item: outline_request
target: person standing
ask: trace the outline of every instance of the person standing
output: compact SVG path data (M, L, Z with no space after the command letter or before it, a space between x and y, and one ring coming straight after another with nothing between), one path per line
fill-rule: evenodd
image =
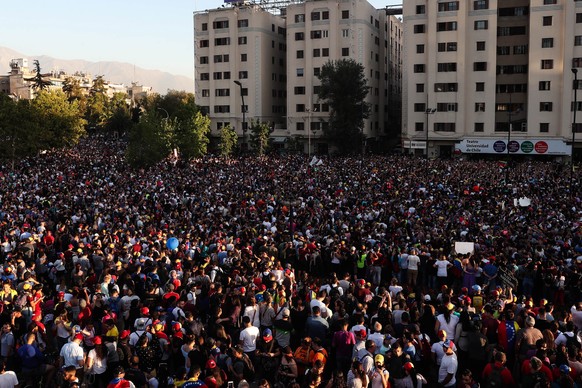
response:
M438 373L438 382L444 387L454 387L456 384L456 380L455 376L458 368L458 361L455 353L453 350L454 343L450 340L446 340L443 344L443 349L444 353Z
M83 350L80 345L83 340L83 335L79 333L74 336L72 341L67 343L61 348L60 355L60 365L63 367L73 366L77 369L76 374L80 381L82 380L83 371L84 365L84 354Z
M254 362L254 354L256 350L257 340L260 334L259 328L256 327L251 324L250 316L244 316L242 320L244 328L240 333L239 342L242 347L244 353Z
M130 381L125 379L125 372L123 367L119 366L114 372L114 378L107 386L107 388L135 388L135 385Z
M417 251L414 249L412 249L408 257L408 280L411 287L416 287L417 283L419 268L420 262L420 258L417 254Z

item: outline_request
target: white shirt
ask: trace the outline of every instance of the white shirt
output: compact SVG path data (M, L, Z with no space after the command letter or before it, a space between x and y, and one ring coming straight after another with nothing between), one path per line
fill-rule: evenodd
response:
M256 350L256 341L260 333L258 327L250 326L241 331L239 339L242 343L243 352L248 353L246 352L251 352Z
M446 386L447 387L454 387L456 384L455 374L457 373L458 363L457 358L455 354L450 355L445 355L442 360L439 368L438 377L438 382L442 383L449 373L450 374L454 375Z
M411 270L418 270L418 264L420 263L420 259L419 256L415 255L409 255L408 258L408 269Z
M260 322L259 305L255 305L253 306L246 306L244 312L243 316L248 316L251 321L251 324L256 327L260 327Z
M456 330L456 325L457 325L459 321L459 317L451 313L449 322L447 323L445 318L443 314L441 314L437 316L437 320L440 324L439 330L440 329L441 329L445 331L448 339L453 339L455 338Z
M84 359L84 353L82 348L76 342L72 341L64 345L61 349L60 356L64 359L63 366L65 367L70 366L74 366L78 369L82 368L78 362Z
M14 388L17 384L18 386L19 382L15 373L16 372L10 371L6 371L2 374L0 374L0 388Z
M575 333L571 332L563 332L565 333L560 333L555 340L555 343L557 346L568 343L567 342L568 338L571 338L576 335ZM576 340L580 343L582 343L579 336L577 336Z
M92 370L91 368L91 373L96 374L104 374L107 369L107 357L102 358L104 359L99 359L97 358L95 349L92 349L88 354L88 358L91 358L93 361Z
M446 277L447 275L447 269L450 264L447 260L438 260L435 264L437 267L437 277Z
M389 374L388 370L385 369L381 372L376 368L375 367L371 375L371 388L384 388L382 381L381 373L386 376L386 380L388 380Z
M440 366L443 356L444 358L444 352L443 345L444 341L440 341L435 343L434 343L431 348L431 352L435 354L436 356L436 364ZM456 352L457 350L455 344L452 349Z

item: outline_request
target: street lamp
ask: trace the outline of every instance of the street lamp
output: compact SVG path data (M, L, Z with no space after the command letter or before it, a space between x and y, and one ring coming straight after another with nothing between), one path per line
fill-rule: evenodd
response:
M167 110L163 108L159 107L157 109L162 111L165 112L166 115L165 120L167 121L169 118L169 114Z
M570 191L572 188L572 182L574 171L574 157L575 135L577 130L576 125L577 100L577 91L578 87L577 76L578 71L577 68L571 68L571 70L574 75L574 108L573 117L572 134L571 157L570 185Z
M309 108L304 110L308 113L308 116L307 128L308 136L308 160L310 160L311 150L311 115L313 112L317 112L317 108Z
M242 137L243 150L245 147L245 141L247 128L246 127L246 107L244 99L243 88L242 83L238 80L234 80L234 83L238 85L240 89L241 98L242 102L242 113L243 117L242 121L243 139Z
M507 184L509 178L510 156L510 144L511 140L512 120L512 108L513 110L512 101L512 90L510 90L509 93L508 117L508 127L507 148L507 156L506 175L505 180Z
M429 115L434 114L436 113L437 109L433 108L428 108L425 110L426 118L426 123L425 144L425 156L427 160L429 157L428 147L429 139Z

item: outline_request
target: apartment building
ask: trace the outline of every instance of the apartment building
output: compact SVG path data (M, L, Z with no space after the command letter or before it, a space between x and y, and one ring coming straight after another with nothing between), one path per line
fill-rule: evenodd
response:
M386 10L377 10L365 0L323 0L292 3L285 3L278 14L256 4L235 4L194 14L195 66L195 88L196 100L211 117L213 136L225 125L232 125L241 137L245 132L241 130L253 119L272 123L272 137L278 143L292 138L298 141L306 153L315 152L324 153L328 152L328 142L322 137L328 122L329 106L318 99L319 71L327 61L351 57L364 65L370 91L367 101L371 106L371 114L365 124L364 133L370 144L399 136L401 125L400 119L402 74L402 43L403 31L401 21L394 16L386 16Z
M385 10L375 8L365 0L345 0L341 1L307 1L290 5L286 10L287 28L287 78L289 87L287 93L287 128L289 136L298 137L304 142L307 137L308 152L327 153L327 142L322 137L328 124L329 106L318 98L320 84L318 76L324 64L330 60L353 59L364 65L369 91L366 101L371 106L369 118L365 120L363 131L369 147L387 137L396 138L398 132L401 86L401 65L402 29L400 20L393 16L387 16Z
M218 137L221 127L228 125L234 128L241 138L243 145L248 139L247 129L250 125L250 120L270 123L273 129L284 127L286 88L286 41L285 20L279 16L263 10L260 6L253 4L214 9L194 14L195 60L195 93L196 101L211 118L211 134Z
M402 145L411 153L422 154L427 152L430 157L445 156L455 152L474 154L571 155L575 95L574 88L575 71L582 63L582 1L562 0L502 0L438 1L413 0L404 2L403 12L405 36ZM579 102L575 109L582 109Z

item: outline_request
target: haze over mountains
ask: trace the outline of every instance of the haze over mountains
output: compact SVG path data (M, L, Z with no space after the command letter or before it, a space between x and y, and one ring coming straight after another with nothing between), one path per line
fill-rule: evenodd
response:
M109 61L91 62L83 60L66 60L54 58L44 55L32 55L20 53L9 48L4 47L0 47L0 70L1 74L7 74L10 70L9 64L12 59L23 58L28 59L29 67L32 67L35 59L39 61L43 73L62 70L70 74L78 71L90 74L92 78L98 75L103 75L105 80L114 83L122 83L130 86L132 81L145 86L151 86L155 92L164 95L169 90L182 90L194 93L194 79L185 76L172 74L158 70L150 70L141 68L128 63Z

